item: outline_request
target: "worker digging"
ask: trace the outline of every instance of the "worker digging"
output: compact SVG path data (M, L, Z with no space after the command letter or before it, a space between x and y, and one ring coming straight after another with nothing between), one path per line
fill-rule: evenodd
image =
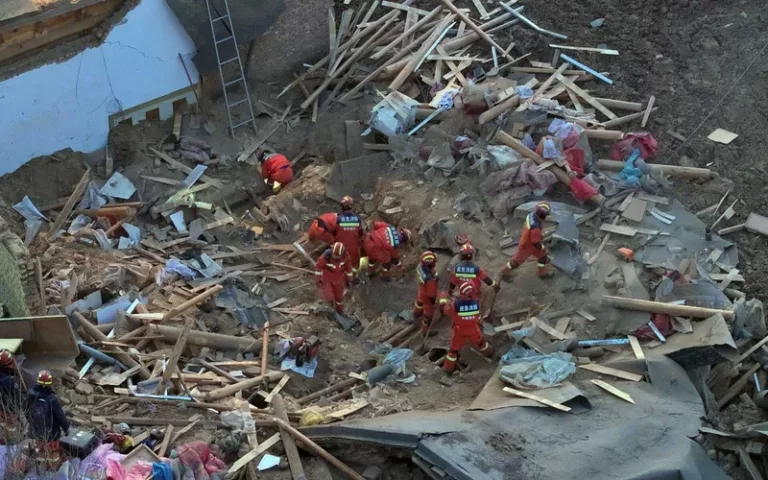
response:
M0 6L0 100L6 144L0 153L0 469L0 479L212 480L392 479L764 479L768 413L768 334L762 301L768 230L761 133L768 129L762 105L763 13L758 2L673 2L632 15L616 0L578 4L475 0L302 2L294 0L252 2L160 0L32 1L22 10Z

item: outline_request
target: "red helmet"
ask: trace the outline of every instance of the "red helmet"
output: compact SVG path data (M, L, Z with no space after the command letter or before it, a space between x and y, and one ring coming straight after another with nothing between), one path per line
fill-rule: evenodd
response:
M341 242L337 242L332 245L331 252L331 254L332 258L336 259L340 259L344 256L345 250L344 246Z
M550 214L551 210L551 206L546 202L541 202L535 206L535 215L540 218L543 219L547 217Z
M349 210L353 207L354 201L352 197L350 196L345 196L341 199L340 203L343 211L344 210Z
M470 282L466 282L461 284L458 291L460 298L466 299L471 298L474 293L475 289L474 285Z
M402 242L406 244L413 244L413 236L410 230L409 230L405 228L400 228L399 231L400 234L402 239Z
M14 358L12 354L9 350L5 349L1 349L3 350L0 350L0 366L6 367L12 365Z
M464 243L466 244L461 245L460 250L459 252L462 259L469 260L473 259L475 254L475 250L473 246L468 243Z
M461 234L456 234L454 238L456 244L460 246L468 243L469 241L469 235L465 233L459 233Z
M37 384L44 386L51 386L53 383L53 377L50 371L46 370L42 370L38 373L37 380Z
M421 263L426 266L430 267L430 268L435 266L436 264L436 258L437 258L435 253L431 251L424 251L421 257Z

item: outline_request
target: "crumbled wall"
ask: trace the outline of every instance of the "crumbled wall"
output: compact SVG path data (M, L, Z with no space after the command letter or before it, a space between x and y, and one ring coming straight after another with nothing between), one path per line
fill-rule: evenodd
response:
M28 316L30 311L38 313L41 305L39 293L36 286L35 269L27 249L23 242L16 234L12 233L4 220L0 216L0 301L3 305L3 316L17 317Z

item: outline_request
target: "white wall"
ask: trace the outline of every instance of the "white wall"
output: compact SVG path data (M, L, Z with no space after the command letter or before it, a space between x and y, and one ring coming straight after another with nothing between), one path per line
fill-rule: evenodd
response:
M199 82L199 75L190 59L197 48L164 0L141 0L140 4L127 14L123 22L111 31L101 46L89 49L62 63L45 65L0 83L0 175L12 172L32 158L69 147L76 151L91 152L105 147L109 130L108 116L190 86L178 54L183 54L193 82Z

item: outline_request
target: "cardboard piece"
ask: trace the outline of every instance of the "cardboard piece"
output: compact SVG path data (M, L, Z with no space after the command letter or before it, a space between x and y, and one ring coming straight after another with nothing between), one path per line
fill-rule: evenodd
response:
M729 144L738 137L738 134L719 128L709 134L707 138L718 143L725 144Z
M749 214L749 215L745 224L745 228L750 232L768 236L768 218L753 212Z
M79 354L79 349L71 326L68 317L64 315L53 315L49 316L9 318L0 320L0 338L11 339L23 339L22 352L26 357L20 368L22 374L27 385L34 385L39 370L46 369L52 371L54 376L61 375Z
M544 405L536 401L509 395L502 390L505 385L498 376L498 370L491 377L470 406L468 410L492 410L510 407L544 407ZM566 404L575 409L576 405L587 409L591 408L588 399L576 386L569 382L563 382L562 384L549 388L535 390L536 395L560 404Z
M650 359L665 355L675 361L686 369L716 364L726 361L735 361L739 358L739 354L726 322L721 314L717 314L702 321L693 322L693 332L689 334L678 334L669 336L666 343L654 349L645 350L646 357Z
M627 219L637 222L641 222L644 218L647 207L648 202L641 200L637 198L633 198L627 208L622 212L622 216Z

